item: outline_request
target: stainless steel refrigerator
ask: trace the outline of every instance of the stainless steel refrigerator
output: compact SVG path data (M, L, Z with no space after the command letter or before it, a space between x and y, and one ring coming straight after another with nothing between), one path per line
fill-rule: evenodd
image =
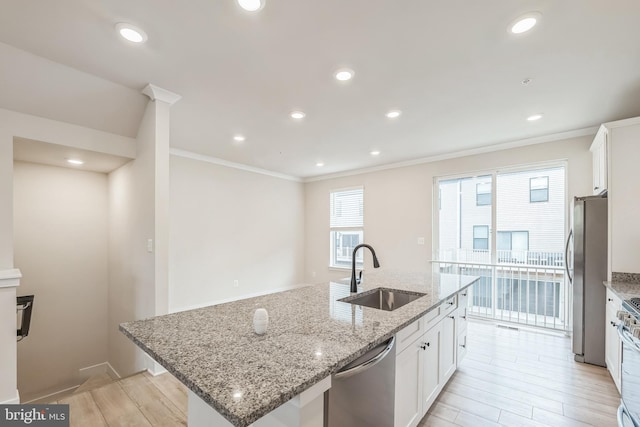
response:
M573 228L572 233L573 247L571 264L571 257L567 256L567 270L573 291L573 340L572 347L576 361L602 366L605 366L605 303L606 293L603 283L607 278L607 198L600 196L591 196L587 197L575 197L573 207ZM571 234L567 246L567 253L570 248ZM569 265L573 266L573 274L571 274Z

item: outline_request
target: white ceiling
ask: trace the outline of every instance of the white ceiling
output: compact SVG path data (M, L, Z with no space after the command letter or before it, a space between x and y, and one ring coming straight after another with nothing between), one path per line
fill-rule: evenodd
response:
M431 156L595 126L603 122L640 115L640 2L633 0L452 0L446 1L384 0L268 0L264 10L253 14L241 10L233 0L109 0L3 1L0 23L0 91L0 107L134 137L147 99L139 91L149 82L183 96L172 108L171 143L173 147L302 178ZM143 28L150 38L144 46L134 46L118 37L113 26L122 20ZM529 10L542 12L542 20L531 32L517 36L507 32L508 23ZM342 65L355 69L355 78L347 84L339 84L331 74ZM298 123L287 116L294 109L304 110L308 116ZM400 109L404 113L396 121L385 118L388 109ZM235 145L231 137L238 132L246 135L246 142ZM527 123L527 115L544 112L543 120ZM373 148L382 151L377 158L368 154ZM533 79L529 85L520 84L525 77Z
M13 150L14 160L27 162L44 164L72 169L97 172L102 173L108 173L131 161L132 159L124 157L91 151L87 150L23 138L17 137L13 141ZM81 159L85 163L81 165L73 165L68 163L66 159Z

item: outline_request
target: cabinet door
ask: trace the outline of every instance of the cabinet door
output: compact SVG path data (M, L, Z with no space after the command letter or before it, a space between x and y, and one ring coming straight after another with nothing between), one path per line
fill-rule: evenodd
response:
M619 300L608 291L607 292L606 314L605 337L605 362L615 384L620 392L621 360L621 342L616 327L619 322L617 316L617 312L620 308Z
M396 358L395 399L395 408L394 423L395 427L416 427L422 417L422 389L423 363L424 352L421 347L423 339L419 338L403 350Z
M441 339L441 322L424 334L421 340L421 346L423 353L423 378L422 401L422 409L421 414L424 415L428 410L436 398L440 390L440 383L439 350Z
M600 194L607 190L608 158L608 132L606 128L601 127L595 137L590 149L592 153L593 181L593 194Z
M441 334L439 350L439 365L440 373L439 378L443 385L445 384L454 372L456 367L456 335L455 320L458 314L457 311L443 318L441 325Z

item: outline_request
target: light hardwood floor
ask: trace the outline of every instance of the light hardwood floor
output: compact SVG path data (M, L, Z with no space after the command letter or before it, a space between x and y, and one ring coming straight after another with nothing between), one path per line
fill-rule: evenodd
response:
M570 338L534 332L512 330L481 322L469 322L468 340L469 350L466 358L419 426L459 426L472 427L495 426L553 427L572 426L616 427L616 410L619 403L619 395L606 369L574 362L571 353ZM141 373L104 386L59 400L70 405L71 426L186 426L187 400L185 387L168 373L155 377L145 373Z
M571 350L571 340L567 337L529 331L500 328L490 323L470 322L468 332L468 351L467 356L419 426L509 426L542 427L582 426L617 427L616 412L620 399L616 388L606 369L573 361Z

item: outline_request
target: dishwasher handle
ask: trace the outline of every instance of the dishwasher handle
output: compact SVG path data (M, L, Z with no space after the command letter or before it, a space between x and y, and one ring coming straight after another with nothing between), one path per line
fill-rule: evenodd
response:
M358 365L343 371L338 372L334 376L335 379L343 379L360 373L365 371L374 366L383 360L391 351L394 347L396 337L394 335L388 342L386 346L382 351L372 358Z

